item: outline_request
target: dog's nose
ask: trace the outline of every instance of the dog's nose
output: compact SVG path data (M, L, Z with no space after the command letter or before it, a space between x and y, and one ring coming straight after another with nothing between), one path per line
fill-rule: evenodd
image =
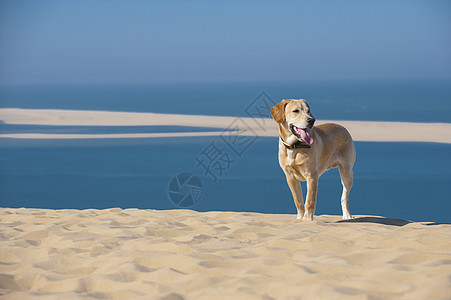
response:
M311 127L313 125L316 120L314 117L309 117L307 120L308 123Z

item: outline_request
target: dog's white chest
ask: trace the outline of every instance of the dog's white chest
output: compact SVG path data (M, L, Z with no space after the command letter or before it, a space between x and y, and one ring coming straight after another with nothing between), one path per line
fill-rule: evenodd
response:
M294 150L287 149L287 162L288 164L293 166L295 162L296 156L296 151ZM296 143L297 141L296 137L292 135L288 137L287 142L290 145L292 145Z
M294 150L291 150L287 149L287 164L291 166L294 166L295 165L296 153Z
M287 175L293 176L296 180L301 181L305 181L305 178L302 173L303 168L302 167L302 154L298 152L300 151L295 150L291 150L287 149L286 162L286 164L282 167L284 171Z

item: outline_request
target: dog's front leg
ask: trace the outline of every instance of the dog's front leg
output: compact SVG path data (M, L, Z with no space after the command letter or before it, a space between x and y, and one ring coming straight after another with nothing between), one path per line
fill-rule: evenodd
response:
M307 193L305 207L306 210L304 216L303 215L303 220L312 221L315 210L316 201L318 184L318 177L316 176L311 176L313 177L307 178Z
M304 207L302 191L300 183L297 179L290 176L287 176L287 182L292 193L293 197L297 210L297 219L301 219L304 215L305 210Z

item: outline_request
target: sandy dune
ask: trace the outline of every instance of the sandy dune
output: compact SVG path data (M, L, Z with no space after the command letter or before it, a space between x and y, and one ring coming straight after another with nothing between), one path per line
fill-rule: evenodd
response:
M95 126L146 126L159 125L204 127L219 128L218 132L187 132L136 134L34 134L30 133L16 134L5 134L0 133L0 137L11 138L55 139L60 138L138 138L196 136L205 136L218 135L226 128L239 129L243 135L272 136L278 136L277 126L272 119L260 119L212 116L144 113L96 111L58 110L44 110L9 108L1 108L0 113L0 121L9 124L50 125ZM346 127L356 141L391 141L451 143L451 123L425 123L391 122L349 121L339 121L323 120L316 123L318 124L331 122L340 124Z
M200 213L188 210L157 211L132 209L84 210L1 209L0 299L27 299L40 296L44 299L87 299L91 298L124 299L134 298L153 299L451 299L451 224L413 223L376 217L358 216L353 221L341 222L338 216L318 216L314 222L298 222L293 215L222 212Z

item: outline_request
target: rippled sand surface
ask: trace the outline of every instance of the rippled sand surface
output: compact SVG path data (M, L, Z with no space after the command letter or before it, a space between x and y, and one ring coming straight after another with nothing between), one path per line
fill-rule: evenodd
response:
M319 215L313 222L300 222L292 215L227 212L197 212L189 210L174 210L164 211L131 209L85 210L53 210L0 208L0 299L28 299L38 297L47 299L190 299L451 299L451 224L418 223L368 216L356 216L352 221L342 221L339 216Z

